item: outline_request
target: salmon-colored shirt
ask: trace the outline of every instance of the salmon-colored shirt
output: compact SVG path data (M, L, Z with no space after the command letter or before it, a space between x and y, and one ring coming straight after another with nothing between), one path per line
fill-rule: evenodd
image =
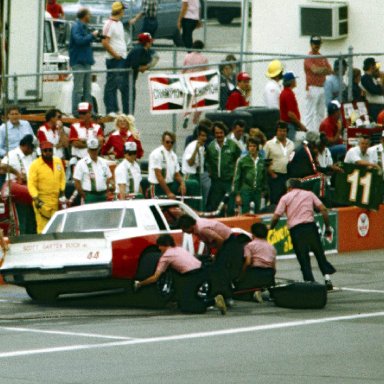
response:
M181 247L169 247L160 258L157 265L156 272L162 273L166 271L169 266L179 273L183 274L201 267L201 262L185 249Z
M300 189L293 189L283 196L280 200L276 208L274 213L281 216L285 213L287 217L288 228L292 228L298 224L309 223L314 222L314 207L319 208L322 204L319 198L312 192Z
M267 242L269 241L262 239L256 238L244 247L244 258L251 257L251 266L254 267L267 268L271 268L275 269L276 257L276 249L272 245Z
M216 234L226 240L231 236L231 229L227 226L219 221L206 219L198 219L194 228L194 234L198 236L200 240L210 247L216 247L215 239L212 235Z
M312 51L307 54L315 56L312 58L308 58L304 60L304 68L306 76L306 82L307 90L309 86L323 87L327 75L319 74L315 74L311 69L312 66L321 67L326 67L331 71L332 69L327 59L319 53L315 53Z

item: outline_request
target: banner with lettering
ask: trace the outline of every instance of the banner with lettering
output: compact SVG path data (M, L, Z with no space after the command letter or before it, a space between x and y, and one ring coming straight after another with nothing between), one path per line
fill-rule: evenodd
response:
M151 75L148 77L150 98L150 112L153 114L168 114L184 112L202 111L214 109L218 109L219 103L220 77L218 72L213 69L208 71L197 72L182 74L165 74Z
M355 164L343 163L342 166L344 173L337 173L335 181L335 201L340 204L347 205L354 205L360 207L374 210L378 210L379 206L383 200L383 177L381 172L377 169Z
M273 230L269 231L267 241L275 247L278 255L295 255L285 215L280 218L277 226ZM333 211L329 211L329 216L330 222L333 232L332 238L327 238L324 236L325 228L321 214L315 214L315 221L318 227L322 242L325 252L330 253L337 252L338 246L337 217L337 213ZM269 226L272 216L263 216L262 222Z

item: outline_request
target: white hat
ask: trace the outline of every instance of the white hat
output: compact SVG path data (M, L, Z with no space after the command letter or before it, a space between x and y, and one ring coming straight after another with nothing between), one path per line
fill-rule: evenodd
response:
M78 104L78 112L90 112L92 109L92 105L90 103L86 102L82 102Z
M134 142L129 141L124 144L124 148L125 152L133 152L137 151L137 144Z
M87 147L90 149L98 149L99 147L99 142L97 138L93 137L87 140Z

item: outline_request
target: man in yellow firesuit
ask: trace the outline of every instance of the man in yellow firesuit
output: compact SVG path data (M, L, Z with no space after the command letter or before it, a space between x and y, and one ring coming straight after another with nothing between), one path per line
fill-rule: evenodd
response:
M41 156L32 162L29 171L27 181L29 192L33 200L33 206L35 214L37 227L37 233L40 234L49 220L58 209L59 199L63 202L66 200L64 194L66 181L65 176L65 171L62 160L57 157L53 157L53 147L52 143L45 141L40 144Z

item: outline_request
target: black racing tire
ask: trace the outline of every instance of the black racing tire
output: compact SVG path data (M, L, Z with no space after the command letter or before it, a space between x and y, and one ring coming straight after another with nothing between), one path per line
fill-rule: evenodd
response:
M30 297L32 300L43 303L52 303L56 301L58 297L59 294L56 289L47 285L33 284L29 285L25 287L27 293Z

